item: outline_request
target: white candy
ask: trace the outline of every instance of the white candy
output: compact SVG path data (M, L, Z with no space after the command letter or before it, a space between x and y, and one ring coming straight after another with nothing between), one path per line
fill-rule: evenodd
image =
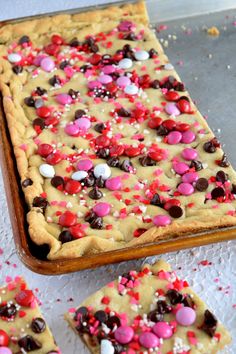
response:
M133 64L132 60L128 58L126 58L122 59L118 64L118 67L122 69L127 69L131 68Z
M138 50L140 51L137 51L134 53L135 59L139 61L143 61L149 59L149 54L148 52L143 50Z
M94 171L94 176L97 178L102 177L103 180L105 180L109 178L111 174L111 170L109 166L106 164L99 164L95 166Z
M168 63L164 65L164 69L167 70L173 70L174 68L174 66L170 63Z
M42 164L41 166L40 164L39 170L40 174L44 177L49 178L51 178L55 176L55 172L54 167L48 164Z
M130 95L134 95L138 93L138 89L139 90L137 86L133 84L129 85L127 85L124 90L125 93Z
M100 354L114 354L115 350L112 344L109 340L104 339L101 341L101 345Z
M20 55L16 53L12 53L8 55L8 61L10 61L12 63L16 63L20 61L21 61L22 58L21 55Z
M78 171L74 173L73 173L71 177L73 180L79 181L87 177L88 175L89 174L85 171Z

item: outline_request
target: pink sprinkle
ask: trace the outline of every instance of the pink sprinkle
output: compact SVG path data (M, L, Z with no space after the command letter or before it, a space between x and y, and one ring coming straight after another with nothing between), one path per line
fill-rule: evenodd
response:
M163 280L169 280L170 279L170 275L169 272L161 271L158 273L158 277Z
M56 201L52 201L51 200L50 205L54 206L58 204L58 202Z
M141 69L141 71L146 71L147 69L147 67L146 66L142 66Z
M184 64L185 63L181 60L176 63L180 66L183 66Z
M69 308L68 312L71 313L75 313L76 312L76 308Z
M219 205L217 204L215 205L213 205L212 208L214 209L218 209L219 207Z
M157 27L157 30L158 32L163 31L168 29L168 26L164 24L160 25Z
M138 304L138 302L135 298L131 298L130 303L133 304Z
M128 173L123 173L125 174L121 175L121 179L125 180L129 178L130 177Z
M26 151L28 149L28 145L26 144L22 144L21 146L20 144L20 149L23 149L21 150Z
M118 290L120 293L125 289L124 285L123 285L119 283L118 286Z
M67 203L66 201L62 201L58 203L60 204L59 205L62 207L66 207Z
M121 313L119 316L121 321L121 325L124 326L128 323L128 321L127 314L125 313Z
M1 256L4 252L2 248L0 248L0 254Z
M107 284L107 287L112 288L114 288L114 284L115 286L114 282L111 282Z
M161 169L156 169L154 172L155 177L156 176L160 176L163 172L163 170Z
M72 68L68 66L64 68L64 72L65 72L67 78L69 78L69 79L73 77L74 73L74 72L73 68Z
M236 212L233 210L229 210L227 213L227 215L234 216L236 215Z
M12 277L8 276L7 275L5 279L6 283L10 283L12 281Z
M141 186L138 182L133 188L133 189L139 191L137 190L141 190Z

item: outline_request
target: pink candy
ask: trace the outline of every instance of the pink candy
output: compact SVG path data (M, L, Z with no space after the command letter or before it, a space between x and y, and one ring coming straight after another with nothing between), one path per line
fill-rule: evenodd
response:
M93 208L93 210L97 216L102 217L103 217L109 214L111 209L111 205L107 203L103 202L100 202L96 204Z
M82 159L84 160L80 160L77 164L77 166L76 166L78 170L83 171L89 171L93 166L93 164L91 160L87 159Z
M105 184L106 188L112 191L119 190L120 190L122 185L121 178L120 176L116 176L118 177L113 177L106 180Z
M176 103L169 103L165 106L165 110L167 114L171 115L176 116L180 115L180 111L179 110L175 104Z
M180 183L178 187L178 191L183 195L187 195L186 196L190 195L194 193L194 189L192 185L189 183Z
M125 86L130 85L131 81L127 76L122 76L118 78L116 82L119 87L127 87Z
M196 311L189 307L183 307L179 309L176 314L176 320L178 323L179 324L183 326L190 326L195 322L196 318Z
M98 81L103 84L107 84L113 81L112 77L109 75L102 75L98 77Z
M132 339L134 335L134 329L133 331L132 327L126 326L120 326L115 332L114 334L115 338L118 342L118 343L123 344L128 344Z
M72 97L68 94L64 93L60 93L62 94L59 94L56 96L56 100L59 104L64 105L71 104L72 102Z
M65 128L64 129L65 133L71 136L78 136L79 132L80 132L80 128L75 124L74 123L72 124L67 124Z
M102 87L102 83L96 80L92 81L89 81L88 84L88 88L92 90L96 88L100 88Z
M3 346L1 347L0 348L0 354L12 354L12 350L10 348Z
M134 28L134 23L130 21L126 20L127 21L122 21L118 26L118 30L123 32L132 30L133 26Z
M182 134L182 138L181 142L186 144L193 143L191 142L195 141L196 136L195 133L189 130L190 131L183 132Z
M191 183L191 184L197 181L199 177L197 173L195 172L188 172L182 176L182 181L185 183Z
M181 141L182 137L182 136L181 132L175 131L170 132L167 136L167 140L168 144L172 145L177 144Z
M160 338L166 339L170 338L173 334L173 331L170 325L166 322L157 322L152 328L153 332Z
M116 70L114 66L112 65L108 65L104 66L101 70L104 74L110 74L115 72Z
M196 150L192 148L185 148L182 152L182 157L186 160L193 160L197 158L198 154Z
M42 54L37 56L36 56L33 61L33 64L36 66L40 66L41 61L48 56L46 54Z
M51 72L55 67L55 64L53 60L49 57L47 57L43 58L40 62L40 65L43 70L47 72Z
M76 120L74 121L76 122L74 122L77 127L81 130L83 131L87 131L91 126L91 123L89 119L84 117L85 118L81 117L83 118L80 118Z
M156 215L153 219L153 223L157 226L166 226L170 224L171 224L171 218L167 215Z
M189 166L183 162L174 162L173 164L173 168L176 173L180 175L184 174L185 173L189 170Z
M139 339L140 344L145 348L149 349L150 348L154 348L159 346L159 338L154 334L150 332L144 332L140 334Z

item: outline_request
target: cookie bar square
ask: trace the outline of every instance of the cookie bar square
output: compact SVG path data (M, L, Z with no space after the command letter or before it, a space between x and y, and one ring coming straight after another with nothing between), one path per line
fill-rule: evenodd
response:
M205 303L193 292L186 281L180 279L167 263L161 260L151 266L147 264L139 271L132 270L122 275L116 280L110 283L89 297L77 308L71 308L65 316L70 325L86 344L91 353L102 354L114 354L125 353L129 354L142 353L171 354L215 354L231 341L230 334L209 309Z
M61 353L55 342L52 334L42 315L38 304L39 302L32 290L29 289L24 279L20 277L17 277L13 280L8 281L6 286L0 287L0 354L24 354L30 352L37 354L59 354Z

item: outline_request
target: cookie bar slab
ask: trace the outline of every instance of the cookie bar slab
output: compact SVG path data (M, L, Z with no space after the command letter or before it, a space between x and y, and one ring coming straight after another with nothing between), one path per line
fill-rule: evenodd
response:
M32 291L28 288L26 283L22 277L17 277L13 280L8 279L7 285L0 288L0 354L23 354L32 352L36 354L60 354L60 351L55 343L53 336L40 311L37 299Z
M38 245L48 244L50 251L48 255L49 260L71 258L145 244L193 233L236 225L236 174L206 121L198 111L181 80L163 50L153 31L148 25L148 18L144 3L140 2L81 14L52 16L0 27L0 88L3 94L3 103L23 189L29 208L27 217L31 239Z
M179 279L175 272L171 270L170 266L162 260L152 266L144 265L140 271L131 270L95 293L88 298L77 308L71 308L65 316L70 325L86 344L91 353L98 354L136 354L146 353L171 354L212 354L216 353L231 341L230 334L216 318L206 305L189 287L187 281Z

